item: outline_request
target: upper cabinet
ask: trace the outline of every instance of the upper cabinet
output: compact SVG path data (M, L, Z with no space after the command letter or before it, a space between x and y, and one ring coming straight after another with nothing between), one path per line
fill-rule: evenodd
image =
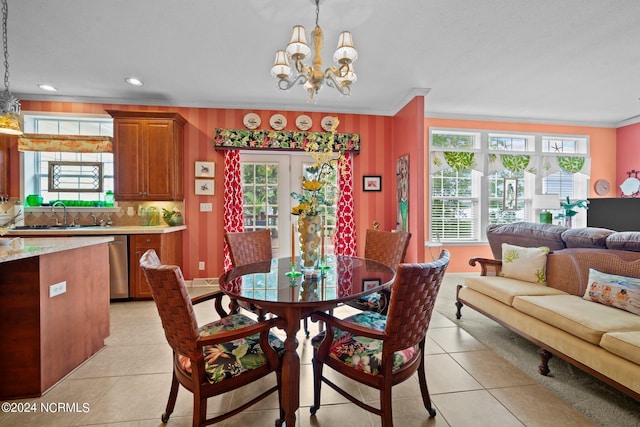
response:
M155 200L184 200L184 125L186 121L179 113L122 111L106 110L114 119L114 134L113 138L115 199L121 201Z

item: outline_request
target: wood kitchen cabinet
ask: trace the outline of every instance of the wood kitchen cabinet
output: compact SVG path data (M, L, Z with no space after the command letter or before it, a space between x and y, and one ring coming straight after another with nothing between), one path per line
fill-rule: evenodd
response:
M139 261L144 252L150 249L154 249L163 264L182 266L182 231L171 232L173 233L151 234L134 234L130 235L129 244L129 290L131 299L151 299L152 297L150 289L139 265Z
M128 201L151 200L156 201L184 199L184 125L186 121L179 113L122 111L106 110L114 119L114 134L113 138L115 199L119 201Z
M10 193L9 184L9 180L10 160L9 155L10 137L5 135L0 136L0 196L9 195Z

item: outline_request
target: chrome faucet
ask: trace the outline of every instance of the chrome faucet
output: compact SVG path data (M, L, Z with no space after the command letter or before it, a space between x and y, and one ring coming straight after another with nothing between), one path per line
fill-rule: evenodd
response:
M61 205L63 208L63 225L66 226L67 224L67 216L66 205L61 201L57 201L51 205L51 212L54 212L54 208L57 206Z

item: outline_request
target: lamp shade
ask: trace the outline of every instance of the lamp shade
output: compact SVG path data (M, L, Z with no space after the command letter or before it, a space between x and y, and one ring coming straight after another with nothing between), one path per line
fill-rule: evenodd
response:
M345 31L340 34L338 42L337 48L334 54L334 61L341 64L354 62L357 58L358 54L354 46L353 41L353 37L349 31Z
M559 195L555 194L545 194L543 195L535 195L533 199L533 208L536 209L551 210L555 210L560 208L560 202Z
M273 67L272 66L271 72L272 76L279 78L288 78L291 72L291 68L286 54L283 50L276 51L276 56Z
M292 35L289 44L287 45L286 52L292 57L298 57L302 60L303 59L310 54L311 50L307 43L306 35L304 27L300 25L297 25L293 27Z

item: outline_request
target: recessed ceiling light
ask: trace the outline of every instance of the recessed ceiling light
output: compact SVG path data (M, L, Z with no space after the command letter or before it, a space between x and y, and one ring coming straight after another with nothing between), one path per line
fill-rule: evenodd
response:
M58 90L57 88L51 85L47 84L38 84L38 87L43 90L53 92L57 92Z
M129 77L124 80L129 84L135 86L142 86L143 84L143 83L140 79L133 77Z

